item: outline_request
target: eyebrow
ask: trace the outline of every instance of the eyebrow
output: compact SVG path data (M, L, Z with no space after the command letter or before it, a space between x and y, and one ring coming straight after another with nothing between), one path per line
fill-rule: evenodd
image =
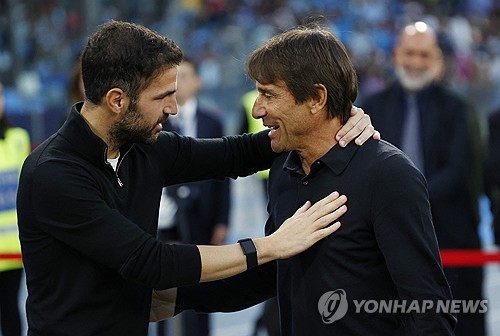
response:
M177 90L170 90L165 92L164 92L154 96L153 95L153 99L161 99L170 95L174 94Z
M258 91L264 94L274 94L274 92L272 89L264 88L260 88L262 87L256 89L258 90Z

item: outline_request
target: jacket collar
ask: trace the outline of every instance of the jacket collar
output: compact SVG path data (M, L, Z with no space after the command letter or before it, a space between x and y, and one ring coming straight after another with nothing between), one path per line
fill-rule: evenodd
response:
M59 134L69 142L82 154L91 161L98 165L102 164L107 165L107 152L108 148L106 143L92 131L90 127L80 113L83 103L82 101L72 106L68 118L58 132ZM126 144L120 148L120 153L125 153L133 144Z

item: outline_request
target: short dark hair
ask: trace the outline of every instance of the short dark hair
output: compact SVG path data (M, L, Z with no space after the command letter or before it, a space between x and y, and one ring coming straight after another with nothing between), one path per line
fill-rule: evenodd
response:
M343 125L350 116L350 111L358 93L358 82L355 69L342 42L329 31L316 24L312 23L305 26L300 26L275 36L264 43L251 54L247 62L247 72L250 78L262 84L274 84L282 79L298 103L304 103L308 98L317 97L318 92L314 84L323 84L328 90L327 107L329 119L338 117Z
M89 39L81 55L82 67L82 76L85 88L86 98L95 104L99 103L106 92L115 87L119 87L131 97L132 101L136 101L140 92L147 87L160 71L180 64L183 56L180 48L171 40L145 27L132 23L112 20L98 27L96 31Z

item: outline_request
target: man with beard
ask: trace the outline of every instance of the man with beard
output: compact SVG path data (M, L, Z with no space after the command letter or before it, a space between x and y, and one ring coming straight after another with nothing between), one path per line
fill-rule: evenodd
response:
M21 175L17 199L20 237L28 287L27 311L29 335L147 335L153 289L160 289L224 278L278 258L285 258L299 253L337 229L340 224L329 225L345 212L345 197L334 193L313 205L307 202L274 235L224 246L175 245L162 243L156 239L159 203L163 186L204 179L244 176L269 167L276 155L272 150L267 132L208 140L200 140L162 131L162 124L169 116L177 113L176 96L177 69L182 59L182 52L174 42L142 26L124 22L111 21L99 27L89 40L82 54L82 72L86 98L84 102L74 105L67 120L60 130L39 146L25 161ZM358 112L341 134L359 133L358 129L366 129L361 142L374 134L368 118Z
M384 90L365 99L363 107L367 113L371 115L373 122L381 131L385 139L403 150L427 179L429 195L436 235L441 249L477 249L481 247L478 233L477 195L469 182L477 155L473 154L471 137L469 132L467 104L463 99L443 86L443 82L434 81L442 70L442 55L435 32L426 23L418 22L407 26L402 30L394 50L393 57L397 81ZM482 296L483 271L481 267L468 267L466 268L444 268L455 300L481 300ZM484 314L476 313L459 313L456 335L485 335Z

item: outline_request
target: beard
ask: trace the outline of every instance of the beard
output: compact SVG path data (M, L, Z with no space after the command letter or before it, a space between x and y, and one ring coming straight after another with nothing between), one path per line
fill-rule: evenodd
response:
M117 148L126 143L132 143L134 142L150 144L155 142L157 138L157 134L153 130L157 124L153 125L147 124L144 120L141 112L138 108L136 103L131 103L128 109L124 113L122 117L116 121L116 123L112 125L109 131L109 141Z
M408 73L402 66L397 66L395 69L396 76L399 81L404 88L409 91L419 91L433 81L433 74L432 70L428 70L424 72L417 76L413 76Z

